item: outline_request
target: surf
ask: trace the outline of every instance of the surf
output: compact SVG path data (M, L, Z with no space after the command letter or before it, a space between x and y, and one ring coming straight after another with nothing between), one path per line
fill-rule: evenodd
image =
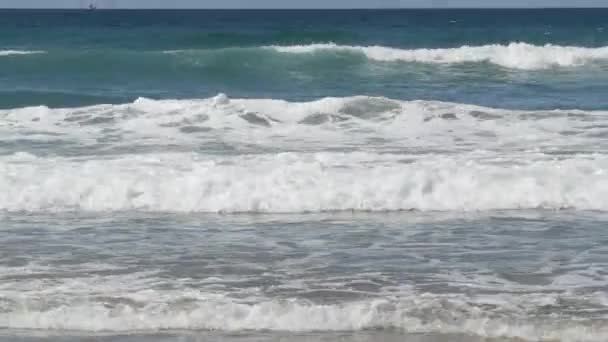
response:
M290 46L274 46L268 47L281 53L290 54L339 53L347 52L361 54L372 61L387 62L408 62L436 64L488 63L507 68L529 70L547 69L553 67L574 67L608 60L608 47L592 48L569 46L561 46L549 44L543 45L534 45L522 42L512 42L505 45L495 44L476 46L465 45L455 48L404 49L384 46L357 46L339 45L331 43L325 44L298 45Z
M160 154L128 155L111 158L80 159L35 156L20 154L0 158L0 210L16 212L116 211L238 213L293 213L343 211L478 211L520 209L568 209L608 211L608 158L599 156L592 159L575 157L566 160L508 161L494 163L467 157L387 155L324 152L320 153L288 153L216 157L192 154Z

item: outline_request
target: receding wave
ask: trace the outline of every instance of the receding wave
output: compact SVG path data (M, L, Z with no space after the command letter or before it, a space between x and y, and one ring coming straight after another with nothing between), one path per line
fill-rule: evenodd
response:
M307 332L316 331L351 331L395 329L409 333L463 334L489 338L515 338L526 341L543 341L586 342L605 341L608 337L608 330L603 320L592 321L572 320L561 322L554 320L542 320L542 307L557 305L558 299L551 295L538 298L522 295L518 296L533 302L527 303L511 295L500 298L476 299L463 296L452 296L422 295L391 300L387 299L375 299L366 301L325 305L295 300L268 300L256 303L244 303L223 296L191 292L171 297L155 291L149 290L135 294L130 298L108 297L64 304L57 307L49 307L43 299L30 298L27 303L14 302L20 309L0 312L0 327L14 329L98 332L110 332L178 330L261 331ZM505 297L519 304L504 303Z
M592 48L550 45L538 46L525 43L511 43L507 45L462 46L457 48L417 49L410 50L379 46L348 46L332 44L321 44L286 46L274 46L270 48L283 53L295 53L300 54L327 51L333 51L338 52L343 51L364 54L369 60L392 62L396 61L409 62L443 64L474 63L486 62L508 68L519 69L543 69L553 67L568 67L581 66L589 63L608 60L608 47Z

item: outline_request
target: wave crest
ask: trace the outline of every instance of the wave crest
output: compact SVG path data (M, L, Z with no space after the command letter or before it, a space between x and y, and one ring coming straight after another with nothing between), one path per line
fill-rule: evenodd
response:
M368 59L376 61L392 62L396 61L441 64L476 63L485 62L508 68L530 70L554 67L569 67L580 66L594 62L608 60L608 47L592 48L567 46L547 45L541 46L518 42L514 42L507 45L496 44L480 46L463 46L456 48L419 49L403 49L379 46L355 46L337 45L332 43L326 44L299 45L291 46L274 46L270 48L282 53L313 53L323 51L343 51L364 54Z

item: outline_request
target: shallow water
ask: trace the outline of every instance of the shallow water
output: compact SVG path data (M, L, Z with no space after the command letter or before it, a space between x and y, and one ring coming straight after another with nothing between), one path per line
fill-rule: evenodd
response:
M109 339L134 338L131 334L163 332L159 338L194 339L206 337L211 329L215 338L283 339L292 337L307 340L325 339L374 340L380 336L418 340L452 340L457 336L497 338L600 340L605 337L607 256L606 215L592 212L511 211L478 213L340 213L280 215L195 215L114 213L111 217L101 214L6 214L3 218L1 269L2 312L0 326L54 336L61 330L77 336L105 336ZM277 331L277 335L253 333L259 331ZM329 335L307 333L316 331L334 332Z

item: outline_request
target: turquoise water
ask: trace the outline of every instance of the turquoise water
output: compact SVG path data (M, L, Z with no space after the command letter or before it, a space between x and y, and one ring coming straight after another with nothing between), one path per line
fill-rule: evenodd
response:
M358 46L375 45L400 49L451 48L520 42L542 46L546 44L595 48L605 46L608 41L606 10L496 11L422 11L351 11L341 12L305 11L250 11L246 12L220 11L102 11L89 13L77 11L3 11L0 20L2 49L46 51L44 54L4 57L0 66L0 107L11 108L32 105L51 105L55 107L130 102L139 97L162 98L204 98L222 92L234 97L260 98L265 97L293 100L307 100L330 96L374 95L407 100L421 99L471 103L504 108L561 108L602 109L607 83L605 58L591 61L583 68L553 68L550 61L524 71L516 66L534 58L559 57L559 52L540 52L527 56L525 51L514 51L508 63L500 65L463 59L447 64L415 63L371 60L362 53L330 49L311 54L286 55L262 47L276 45L301 45L332 42L339 45Z
M261 11L0 11L0 339L12 341L405 341L606 341L608 337L608 153L608 10Z

